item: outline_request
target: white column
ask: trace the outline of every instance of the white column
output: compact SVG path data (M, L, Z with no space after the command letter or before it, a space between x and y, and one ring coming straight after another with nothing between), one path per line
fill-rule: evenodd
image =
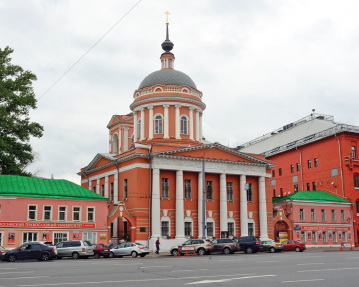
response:
M92 191L92 181L90 180L88 180L88 190Z
M226 174L220 174L220 231L228 231L227 216L227 199L226 180Z
M137 111L135 111L133 112L134 116L134 127L133 131L134 135L134 142L137 142L138 136L138 130L137 132L138 124Z
M97 179L96 188L96 193L101 195L100 184L100 179Z
M240 178L240 215L241 231L241 235L239 236L248 236L248 217L247 198L247 192L245 189L246 180L246 176L245 175L241 175Z
M118 132L118 152L119 154L123 152L122 147L122 129L123 128L119 127Z
M128 127L124 127L124 140L123 138L124 143L123 148L123 152L127 151L128 149L128 137L129 139L128 132L129 128ZM136 138L136 133L134 136L135 140Z
M114 203L117 203L118 201L118 173L116 172L114 176Z
M109 131L109 132L109 153L113 153L113 151L112 138L111 131Z
M199 125L200 118L199 116L200 110L196 110L196 122L195 137L196 141L200 141L200 123Z
M261 178L260 176L258 180L259 184L259 215L260 235L260 239L263 240L268 240L268 234L267 215L266 196L265 182L265 178L262 176Z
M149 112L149 139L152 139L153 137L153 125L154 121L153 116L153 106L149 106L148 108Z
M168 111L169 105L163 105L164 109L164 138L169 138L169 118Z
M199 116L199 133L201 143L202 141L202 136L203 138L202 131L202 115L204 114L200 113Z
M151 209L152 223L152 233L151 237L153 238L157 238L161 235L160 228L161 224L160 219L160 170L158 169L153 169L152 172L152 205Z
M193 109L191 106L189 109L189 123L190 135L190 139L193 140L194 138L194 133L193 128L194 130L193 117Z
M144 140L145 138L144 132L145 130L145 123L144 108L143 108L139 111L141 111L141 127L140 136L141 140Z
M108 176L106 176L105 179L104 188L105 186L105 192L104 196L108 198L109 196L109 192L107 191L109 191Z
M203 220L202 222L203 212L203 186L202 172L199 172L198 175L198 238L202 238L203 234L202 233L202 228Z
M175 105L175 134L176 139L180 139L180 127L181 129L180 124L180 107L182 106L178 105Z
M176 238L184 238L184 209L183 180L183 171L181 170L177 170L176 173Z

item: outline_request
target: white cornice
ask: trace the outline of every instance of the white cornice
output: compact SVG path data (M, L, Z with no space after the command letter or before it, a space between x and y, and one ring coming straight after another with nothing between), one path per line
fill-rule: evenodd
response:
M181 105L182 106L186 106L190 107L194 106L198 109L198 106L202 108L202 112L206 107L206 106L203 102L189 98L185 97L175 96L161 96L155 97L157 96L153 97L150 97L139 101L133 102L130 106L131 111L137 111L139 108L139 106L144 107L154 106L167 104L172 105L176 105L180 103L176 102L172 102L173 100L177 101L181 101ZM194 105L183 103L182 101L185 101L194 104ZM152 103L155 101L162 101L160 102Z

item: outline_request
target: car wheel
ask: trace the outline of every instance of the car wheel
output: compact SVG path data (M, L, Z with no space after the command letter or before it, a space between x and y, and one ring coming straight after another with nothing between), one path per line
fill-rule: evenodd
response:
M138 252L132 251L131 254L132 258L136 258L138 254L136 253Z
M140 257L145 257L146 254L141 254Z
M201 249L198 249L197 253L199 253L197 254L201 256L205 255L206 252L205 251L203 248L199 248Z
M94 257L97 259L101 258L100 257L100 254L98 253L96 253Z
M178 250L177 249L173 249L171 252L172 257L173 256L177 256L178 254Z
M230 248L224 248L223 253L227 255L231 253L231 252Z
M7 259L8 262L15 262L16 260L16 255L12 254L10 254Z
M72 255L72 258L76 260L77 259L79 259L79 254L76 252L75 251Z
M273 247L272 247L268 250L272 253L276 252L275 251L275 248Z
M253 253L253 251L252 247L248 247L245 249L245 253L249 254Z
M50 257L48 253L45 253L41 254L40 260L43 261L47 261L51 258Z
M114 253L112 252L111 251L109 257L112 258L114 258Z
M295 250L296 252L300 252L301 250L301 248L300 247L296 247Z

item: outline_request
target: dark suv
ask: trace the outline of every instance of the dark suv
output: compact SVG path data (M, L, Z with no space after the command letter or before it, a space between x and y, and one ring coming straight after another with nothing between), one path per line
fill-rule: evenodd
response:
M231 239L227 238L218 238L220 239L216 239L212 240L212 244L211 253L218 253L229 254L234 253L237 249L237 245L235 241Z
M249 254L251 253L255 253L263 248L260 240L259 237L253 236L242 236L240 237L232 239L237 243L237 250L240 251L244 251L244 252Z

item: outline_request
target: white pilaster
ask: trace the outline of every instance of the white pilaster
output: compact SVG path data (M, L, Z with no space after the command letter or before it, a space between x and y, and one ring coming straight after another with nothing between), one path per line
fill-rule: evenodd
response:
M119 198L118 193L118 174L117 171L114 175L114 203L117 203L118 201L118 196Z
M203 220L202 222L203 212L203 185L202 172L199 172L198 175L198 237L201 238L202 238L203 234L202 230Z
M133 129L134 137L134 142L137 142L138 136L138 122L137 111L134 111L133 113L134 117L133 115L134 121L134 131Z
M163 105L164 109L164 138L169 138L169 118L168 111L169 105Z
M140 136L141 140L144 140L145 138L145 134L144 136L145 130L145 123L144 108L143 108L139 111L141 111L141 127Z
M202 131L202 115L204 114L200 113L199 116L199 133L201 143L202 141L202 136L203 138Z
M123 128L119 127L118 132L118 152L119 154L123 152L122 147L122 129Z
M175 134L176 139L180 139L180 107L182 106L178 105L175 105Z
M182 170L178 170L177 172L176 170L176 238L184 238L184 209L183 180L183 172Z
M200 141L200 123L199 125L200 118L199 116L200 110L197 109L196 112L196 124L195 135L195 139L196 141Z
M160 229L161 225L160 218L160 170L158 169L153 169L152 172L152 205L151 209L152 221L152 233L151 238L156 238L160 236L161 234Z
M189 109L189 123L190 135L190 139L193 140L194 138L194 132L193 128L194 130L193 117L193 109L191 106Z
M97 179L96 188L96 193L101 195L100 184L100 179Z
M153 137L153 126L154 122L153 115L153 106L149 106L148 108L149 112L149 139L152 139Z
M105 186L105 192L104 196L108 198L109 196L109 191L108 193L109 189L108 176L106 176L105 179L104 188Z
M109 131L109 132L109 153L113 153L113 151L112 138L111 131Z
M259 184L259 211L260 239L262 240L268 240L268 235L267 218L267 214L266 197L265 182L265 178L262 176L261 178L260 176L258 180Z
M128 149L128 137L129 139L128 132L129 128L128 127L124 127L124 137L123 142L124 140L123 148L123 152L127 151ZM136 133L134 136L135 140L136 138Z
M226 174L220 174L220 231L228 231L227 216L227 200L226 181Z
M247 192L245 189L246 180L246 176L245 175L241 175L240 178L240 215L241 231L241 235L239 236L248 236L248 217L247 198Z

